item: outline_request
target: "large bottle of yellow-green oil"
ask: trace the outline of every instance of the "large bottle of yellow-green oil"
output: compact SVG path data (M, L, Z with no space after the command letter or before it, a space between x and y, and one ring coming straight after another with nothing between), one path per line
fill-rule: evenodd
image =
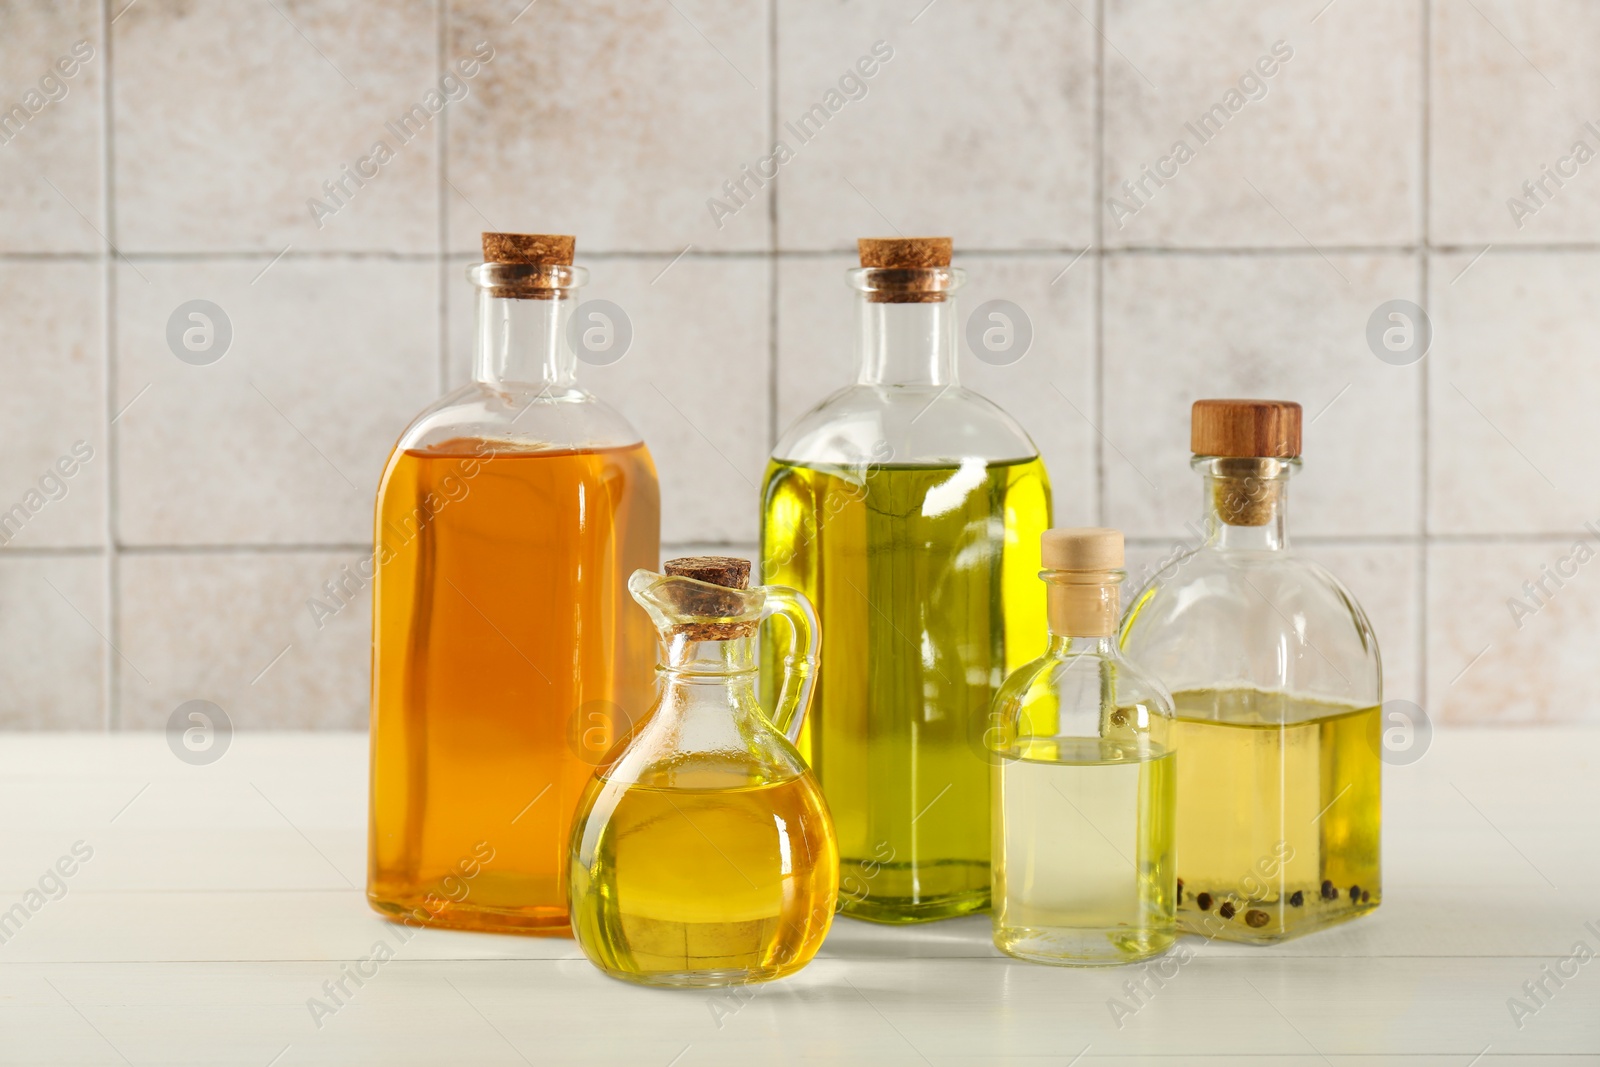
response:
M762 579L801 590L815 603L822 625L822 661L813 709L798 746L823 788L839 838L841 910L847 915L884 922L913 922L967 914L989 906L990 786L985 736L993 693L1010 671L1044 650L1045 593L1039 580L1041 533L1052 524L1049 482L1032 440L1005 412L955 382L956 316L952 295L964 276L950 265L949 239L863 240L861 269L849 272L858 296L858 379L800 419L778 442L763 485Z

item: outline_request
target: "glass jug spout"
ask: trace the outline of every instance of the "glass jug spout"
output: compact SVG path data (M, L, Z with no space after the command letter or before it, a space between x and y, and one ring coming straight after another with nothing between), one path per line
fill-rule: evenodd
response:
M722 557L696 557L696 578L685 573L663 575L645 569L635 570L628 583L631 595L647 612L659 631L663 652L660 670L670 676L754 674L757 670L753 640L763 621L780 616L788 623L788 648L782 660L783 676L774 707L763 710L769 722L792 743L798 739L812 695L819 656L820 634L815 612L807 598L796 590L777 586L742 588L748 579L749 561ZM721 573L710 573L706 567L719 568Z

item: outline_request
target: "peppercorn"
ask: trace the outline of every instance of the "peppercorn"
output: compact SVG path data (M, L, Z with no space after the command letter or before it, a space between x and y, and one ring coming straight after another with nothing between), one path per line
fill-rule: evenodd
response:
M1370 894L1368 890L1363 890L1360 898L1362 903L1367 903L1370 898Z
M1293 893L1289 899L1290 906L1299 907L1303 906L1304 900L1303 892L1298 890Z
M1202 911L1209 911L1214 900L1209 893L1201 892L1195 899L1195 901Z
M1270 918L1267 912L1259 909L1249 909L1245 915L1245 920L1248 925L1253 928L1259 928L1264 926L1268 923Z
M1323 900L1330 901L1336 899L1338 895L1337 891L1330 880L1325 880L1321 886L1321 894Z
M1351 903L1359 902L1361 891L1359 885L1351 885L1349 892Z
M1225 920L1231 919L1235 913L1235 906L1230 902L1223 902L1219 908L1218 914Z

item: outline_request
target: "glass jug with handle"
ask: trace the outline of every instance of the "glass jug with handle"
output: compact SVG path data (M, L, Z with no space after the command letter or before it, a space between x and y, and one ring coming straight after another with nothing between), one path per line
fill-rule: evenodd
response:
M839 886L837 849L832 821L817 782L794 746L812 693L820 641L815 614L803 594L781 587L748 588L749 561L723 557L692 557L667 562L665 575L638 569L628 589L659 629L662 649L657 698L649 716L597 771L577 809L571 845L570 888L574 932L588 959L611 976L657 986L704 987L769 980L793 973L814 956L831 924ZM777 615L786 620L790 640L775 706L769 715L758 702L754 637L762 621Z

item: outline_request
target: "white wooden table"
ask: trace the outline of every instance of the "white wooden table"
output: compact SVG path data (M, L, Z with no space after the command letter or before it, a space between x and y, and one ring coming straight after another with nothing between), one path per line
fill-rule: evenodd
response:
M569 941L422 930L353 990L333 1014L315 1020L307 1002L395 933L364 904L366 741L363 735L238 734L220 762L196 768L177 760L161 735L10 735L0 738L0 915L20 902L28 915L0 946L0 1064L642 1064L651 1067L820 1061L884 1064L1257 1063L1600 1064L1600 959L1564 965L1571 975L1538 1006L1523 991L1584 943L1600 954L1600 731L1556 730L1439 731L1420 763L1385 769L1385 904L1372 918L1267 950L1188 940L1196 955L1118 1025L1108 1001L1134 1005L1123 985L1142 976L1137 969L1067 970L1011 962L989 946L986 916L902 930L839 920L818 958L795 978L734 993L641 990L600 976ZM1538 1011L1515 1021L1507 1001L1516 996Z

